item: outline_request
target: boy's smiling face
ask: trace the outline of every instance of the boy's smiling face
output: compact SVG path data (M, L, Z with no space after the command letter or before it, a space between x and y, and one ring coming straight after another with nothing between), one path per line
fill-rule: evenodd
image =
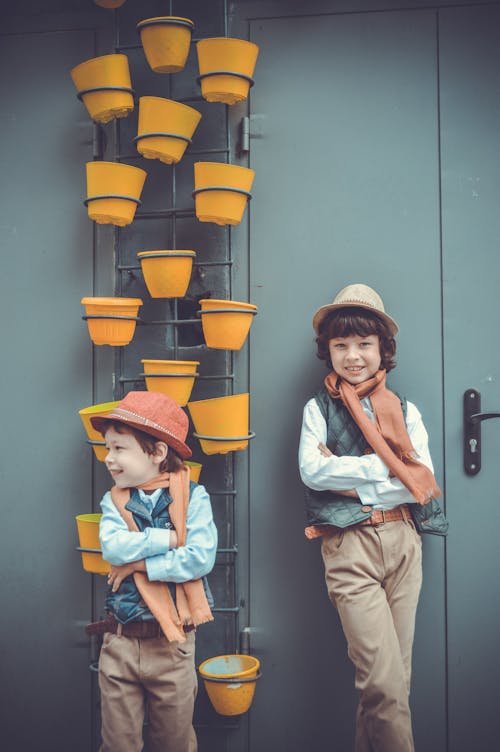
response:
M374 334L363 337L354 335L329 339L329 350L333 367L337 375L354 385L359 384L374 376L380 367L381 361L380 344L379 337Z
M168 452L168 446L159 440L156 444L156 453L151 455L144 451L133 434L125 428L123 432L119 432L113 427L109 427L105 434L106 445L108 452L105 460L107 468L112 476L116 486L123 488L134 488L147 482L159 474L159 467Z

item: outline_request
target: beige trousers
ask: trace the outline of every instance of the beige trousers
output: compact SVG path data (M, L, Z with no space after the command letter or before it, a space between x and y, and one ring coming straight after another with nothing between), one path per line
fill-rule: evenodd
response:
M195 632L187 633L185 643L169 643L165 638L139 639L105 633L99 661L99 685L101 694L102 738L100 752L140 752L143 748L143 724L147 710L146 738L150 752L196 752L197 744L192 722L194 705L197 689L197 680L194 662L195 644Z
M416 611L422 580L421 541L412 521L398 520L373 526L367 525L338 530L324 537L322 543L322 550L327 588L331 600L338 611L348 646L348 654L355 667L355 685L359 692L356 732L355 752L413 752L414 748L409 701L412 650Z

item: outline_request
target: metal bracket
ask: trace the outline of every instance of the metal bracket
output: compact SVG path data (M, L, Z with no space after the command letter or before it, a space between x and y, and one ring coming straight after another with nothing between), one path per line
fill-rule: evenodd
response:
M465 390L463 403L464 435L464 469L467 475L475 475L481 470L481 422L493 418L500 418L500 412L495 412L481 413L481 395L477 390L473 389Z

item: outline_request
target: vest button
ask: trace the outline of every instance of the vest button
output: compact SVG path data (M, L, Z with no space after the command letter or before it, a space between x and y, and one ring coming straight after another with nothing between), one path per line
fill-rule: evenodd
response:
M361 511L365 512L369 512L373 511L372 507L368 505L364 505L361 507Z

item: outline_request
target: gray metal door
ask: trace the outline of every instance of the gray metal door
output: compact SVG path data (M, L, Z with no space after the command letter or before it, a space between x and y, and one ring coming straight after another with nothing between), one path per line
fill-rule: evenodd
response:
M0 742L1 749L28 752L88 752L91 745L91 683L88 642L82 626L91 618L92 578L83 571L77 550L75 515L90 511L93 493L92 461L77 410L94 403L92 349L81 316L80 297L92 293L96 270L93 253L93 229L82 203L85 187L85 162L92 158L92 127L69 77L69 68L96 54L96 31L99 25L91 11L76 17L53 17L49 13L3 18L0 46L0 94L2 105L0 140L2 180L0 224L2 243L1 303L2 307L2 423L1 450L2 522L0 529L2 596L0 705L1 709Z
M494 582L496 543L494 502L498 480L499 424L484 425L484 469L471 481L462 471L462 393L468 386L483 390L483 405L500 411L495 305L500 263L495 248L498 231L498 88L492 71L498 71L498 7L417 11L311 15L291 2L287 19L282 4L259 3L253 10L246 4L251 39L261 45L257 82L251 98L250 166L256 170L250 225L249 299L260 307L252 332L250 350L251 425L258 435L250 453L250 596L253 651L263 660L263 674L250 720L250 749L320 750L328 740L341 751L352 749L356 697L340 625L326 595L318 546L302 538L304 517L296 457L302 406L324 377L324 366L316 361L311 320L314 310L348 282L363 281L380 290L389 311L400 323L397 370L389 377L392 387L408 395L420 407L428 429L437 476L445 488L451 530L448 542L428 535L424 542L424 585L417 617L412 694L417 748L429 752L468 751L479 728L483 739L493 739L492 686L499 667L494 647L500 597Z

